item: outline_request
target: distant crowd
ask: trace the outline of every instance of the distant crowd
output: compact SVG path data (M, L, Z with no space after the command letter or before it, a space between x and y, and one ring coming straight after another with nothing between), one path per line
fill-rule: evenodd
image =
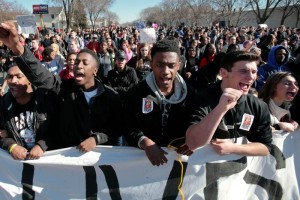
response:
M1 89L2 101L1 105L2 115L1 124L3 131L1 147L11 153L18 146L22 146L25 153L31 152L37 142L41 149L28 154L30 159L39 158L45 150L73 146L86 153L99 144L135 146L145 150L147 156L153 165L160 165L167 162L164 151L158 146L174 145L178 153L191 155L196 148L211 143L219 154L235 153L249 155L265 155L270 148L272 130L280 130L290 132L297 130L300 119L300 99L298 82L300 74L300 28L294 28L281 26L272 28L248 26L236 27L192 27L180 26L176 27L156 26L157 43L152 44L141 41L138 28L132 27L103 27L94 31L87 29L66 33L50 32L46 29L26 37L22 34L18 35L18 43L1 38L0 47L1 69L6 77ZM235 139L239 136L246 136L250 142L264 144L244 149L230 148L221 139L231 138ZM14 99L26 100L26 96L19 97L21 90L13 80L18 75L27 77L26 89L31 88L27 93L35 93L23 104ZM20 123L37 111L29 125L25 123L23 128ZM25 159L26 155L12 154L14 159ZM53 127L48 130L53 124L57 124L58 132L55 138ZM14 28L6 27L13 39ZM34 105L30 98L35 98L41 104ZM10 103L16 103L15 110L10 110ZM200 133L208 135L199 140ZM38 125L33 124L38 121L45 121ZM24 126L27 132L22 133ZM255 132L254 136L247 132ZM12 118L19 119L12 122Z

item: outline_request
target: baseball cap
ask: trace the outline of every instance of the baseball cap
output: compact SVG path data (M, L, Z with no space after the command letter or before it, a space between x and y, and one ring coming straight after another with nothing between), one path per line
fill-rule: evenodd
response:
M126 56L124 51L117 51L115 55L115 58L120 60L125 59L126 59Z

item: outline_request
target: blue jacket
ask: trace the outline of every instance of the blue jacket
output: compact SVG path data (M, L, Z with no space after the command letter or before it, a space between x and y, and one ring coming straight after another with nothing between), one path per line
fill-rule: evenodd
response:
M262 66L258 68L258 78L256 88L259 91L269 76L274 73L284 71L290 71L286 65L288 63L290 55L289 56L289 51L283 46L273 46L269 53L268 60L267 64L263 65ZM275 52L279 49L285 49L287 53L287 57L286 55L284 62L281 65L277 63L275 57Z

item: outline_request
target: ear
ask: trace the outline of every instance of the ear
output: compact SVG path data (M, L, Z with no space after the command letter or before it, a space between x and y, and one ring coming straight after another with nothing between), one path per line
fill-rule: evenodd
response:
M97 74L98 68L95 68L94 71L93 75L96 76L97 76Z
M228 77L228 71L224 68L220 68L220 71L219 71L222 78L223 79Z

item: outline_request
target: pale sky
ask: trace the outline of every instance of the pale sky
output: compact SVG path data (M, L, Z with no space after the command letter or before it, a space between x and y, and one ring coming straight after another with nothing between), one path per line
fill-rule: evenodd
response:
M109 10L115 13L119 16L120 22L119 20L120 23L129 22L134 20L138 18L140 13L144 8L151 7L158 5L162 0L115 0L115 2ZM32 12L32 5L39 4L47 4L46 1L42 0L17 0L18 3L31 12Z

